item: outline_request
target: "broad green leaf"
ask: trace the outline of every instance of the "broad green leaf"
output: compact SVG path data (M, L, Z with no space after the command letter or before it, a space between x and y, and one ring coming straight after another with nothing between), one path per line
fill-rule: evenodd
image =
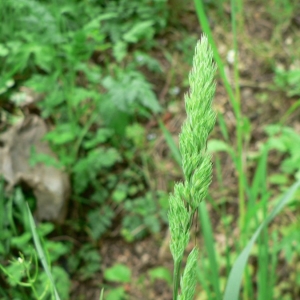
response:
M110 268L106 269L104 272L104 278L109 281L115 282L126 283L131 281L131 270L126 266L122 264L116 264Z
M123 300L126 294L124 288L125 287L119 287L117 288L116 288L108 292L105 297L105 300Z
M167 268L163 267L157 267L148 271L150 277L152 282L153 282L157 279L160 279L165 280L170 286L172 283L172 276L170 272Z

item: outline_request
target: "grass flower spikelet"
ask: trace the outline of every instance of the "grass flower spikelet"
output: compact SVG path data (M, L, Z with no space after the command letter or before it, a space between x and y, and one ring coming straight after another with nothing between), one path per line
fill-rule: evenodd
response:
M212 130L215 123L216 116L212 108L212 101L215 91L215 86L214 77L216 68L213 62L213 54L207 40L206 36L202 36L201 41L197 43L195 51L192 70L189 75L190 91L185 98L185 105L187 118L182 127L179 137L179 147L182 159L182 165L185 181L175 185L174 192L169 199L169 226L171 235L170 248L174 261L173 296L173 300L192 300L194 293L196 282L196 271L198 251L195 247L190 254L181 280L180 279L180 273L181 265L184 253L190 239L190 229L192 225L193 219L201 201L207 196L208 188L211 182L212 174L212 169L211 156L206 152L208 136ZM181 293L179 296L179 283L181 287Z
M190 90L189 94L185 96L185 103L187 118L182 127L181 133L179 137L179 145L182 158L182 163L184 175L188 186L191 192L190 197L191 201L190 205L194 208L198 207L199 203L206 197L208 188L211 181L212 168L210 155L206 153L206 146L208 135L212 130L215 123L216 116L212 108L212 101L215 91L215 86L214 77L216 68L212 61L213 55L208 43L207 39L204 35L199 43L198 41L195 51L192 70L189 76ZM201 191L195 192L201 185Z

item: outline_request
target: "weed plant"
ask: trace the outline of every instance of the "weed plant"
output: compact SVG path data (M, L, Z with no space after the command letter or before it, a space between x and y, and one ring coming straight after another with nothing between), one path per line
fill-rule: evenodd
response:
M2 29L1 36L1 91L3 102L16 107L22 104L28 95L18 91L18 87L22 86L44 98L35 105L44 119L51 119L53 129L45 137L60 158L58 167L65 168L71 175L74 188L72 197L78 202L79 207L87 205L91 207L87 218L89 235L94 239L100 238L110 226L115 214L115 206L120 206L130 198L148 199L141 196L147 184L136 162L139 158L134 152L140 153L147 140L136 143L132 137L138 128L130 125L138 119L146 120L152 114L158 113L161 109L152 86L138 69L143 66L155 72L162 72L158 62L144 52L151 46L152 37L166 26L167 18L166 1L158 1L150 7L148 1L112 1L96 4L92 1L83 4L76 1L66 0L59 3L54 1L45 3L32 0L17 2L6 0L0 3L5 25ZM35 154L31 159L32 163L43 162L51 165L51 159L44 155ZM110 169L122 165L129 166L118 176L110 175ZM147 222L139 237L159 228ZM140 42L139 51L135 51L129 56L126 51L129 46ZM144 225L139 217L133 222L124 222L127 224ZM88 200L84 195L87 189L93 191ZM124 232L131 232L134 228L124 225ZM112 204L108 202L109 194L113 194ZM152 219L157 215L156 211L151 214ZM10 120L11 111L6 111ZM93 56L97 54L101 63ZM161 222L156 218L156 224ZM137 238L131 235L130 239Z
M212 61L213 54L211 49L208 44L207 36L203 36L196 47L192 70L189 77L190 87L190 92L185 100L185 104L187 115L187 119L183 125L179 140L179 146L182 159L182 166L185 179L184 183L177 183L174 188L174 192L170 197L169 223L171 235L170 247L174 262L173 293L173 299L193 299L196 282L196 270L198 254L198 249L194 248L189 255L182 277L180 273L184 252L190 240L190 231L193 221L195 215L201 202L206 198L209 185L211 181L212 173L212 167L210 155L206 152L207 139L209 134L212 130L215 122L215 114L212 109L211 105L215 90L214 78L215 72L215 67ZM179 293L179 282L181 289L181 293Z
M0 2L0 12L3 25L0 30L0 81L1 117L13 124L27 113L37 113L51 124L52 129L45 137L57 155L59 163L56 167L65 169L71 175L73 190L71 199L76 217L65 221L67 229L88 236L89 242L75 252L72 244L53 242L46 236L55 230L51 224L38 226L51 226L42 236L45 240L45 250L55 254L49 258L54 273L58 270L56 264L58 260L65 260L65 253L73 253L66 262L68 271L62 278L75 274L82 280L90 279L101 267L101 259L94 245L110 228L114 219L120 219L120 233L128 242L142 238L149 233L157 233L166 222L165 193L158 191L147 191L150 185L146 170L152 166L150 160L143 152L148 145L148 139L136 137L146 135L138 121L144 122L151 116L162 110L150 83L139 69L145 68L152 72L161 73L162 69L158 61L146 53L156 44L153 37L166 27L168 19L167 1L90 1L80 2L72 0L54 1L39 1L31 0L17 1L5 0ZM22 250L30 248L30 228L24 223L23 208L17 209L17 196L3 197L1 213L9 208L11 213L1 218L3 233L1 239L6 247L0 249L0 263L6 271L11 266L8 261L12 252L17 256L22 252L26 261L30 260L31 253ZM12 288L15 284L2 272L0 281L8 287L9 293L3 292L7 298L21 297L22 293L32 299L40 292L26 291L20 286L20 293ZM51 158L34 152L30 160L32 164L40 163L53 164ZM36 95L39 100L32 103L34 110L21 108L31 94ZM33 210L35 200L26 196ZM34 282L34 287L39 284L40 274ZM68 284L64 283L65 293L69 293ZM63 299L68 297L57 288ZM126 218L119 218L123 211Z

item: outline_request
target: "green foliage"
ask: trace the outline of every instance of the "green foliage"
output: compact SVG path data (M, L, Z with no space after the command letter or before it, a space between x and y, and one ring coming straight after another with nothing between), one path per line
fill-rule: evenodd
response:
M165 280L170 286L172 283L172 277L170 272L167 268L163 267L157 267L152 269L148 271L148 273L151 280L153 282L157 279Z
M257 152L248 153L251 137L251 121L242 115L237 42L249 16L242 13L243 0L231 1L232 32L235 57L233 67L234 81L229 83L227 66L222 61L210 30L204 7L221 17L217 24L228 28L228 5L223 1L194 1L203 30L207 35L236 119L236 141L225 122L226 117L219 113L218 122L224 140L211 140L206 147L206 141L215 120L209 101L204 105L199 99L204 95L211 99L210 79L192 73L190 79L192 88L186 99L187 118L180 139L180 153L165 122L159 115L163 110L155 94L163 88L158 81L161 76L167 77L165 87L171 91L173 82L185 69L182 61L191 62L191 47L198 37L189 30L184 39L177 39L177 28L167 27L170 3L177 18L184 5L177 1L155 0L85 0L40 1L34 0L2 0L0 10L3 25L0 29L0 114L2 131L2 121L13 122L29 112L39 114L45 119L51 130L45 137L57 155L58 161L31 148L30 166L44 163L67 171L72 181L70 217L62 227L40 222L35 232L39 256L33 248L32 231L33 225L28 222L24 197L33 212L36 200L19 189L8 195L0 181L0 299L49 299L53 293L50 276L61 299L69 299L70 275L80 281L90 280L102 270L102 259L98 251L99 239L108 237L110 228L117 224L118 234L128 242L134 242L151 233L157 237L167 221L168 195L166 191L156 191L149 171L153 166L148 152L152 144L148 139L149 127L145 125L154 114L158 119L159 125L177 163L183 167L185 182L176 185L170 199L169 215L172 238L171 250L175 261L175 291L181 283L181 294L177 299L192 299L197 274L203 288L199 299L220 299L228 277L227 289L244 299L291 299L292 296L284 294L287 289L297 292L299 276L294 268L289 274L291 281L282 281L277 272L278 265L297 263L299 220L279 226L277 222L269 229L265 226L270 220L268 213L275 205L274 194L286 192L294 179L299 179L299 135L295 130L283 125L299 107L300 101L292 98L293 105L287 110L278 124L265 127L268 139ZM266 65L276 66L276 50L280 55L280 63L294 63L288 70L275 69L274 83L275 89L285 92L287 97L299 96L299 72L295 58L299 56L294 30L297 23L297 1L278 0L266 14L267 23L272 21L275 28L269 28L271 37L264 46L265 53L257 52L259 61L263 55L270 58ZM105 287L105 299L126 299L128 283L132 280L131 270L123 265L117 264L102 272L109 286ZM225 155L230 155L238 178L239 219L238 223L239 239L235 239L235 217L226 208L236 207L227 198L222 162ZM199 212L204 241L198 271L196 267L197 251L190 254L184 274L179 272L185 248L189 241L193 214ZM215 153L215 167L219 187L225 195L213 201L207 191L211 178L210 157L208 153ZM225 243L214 244L212 225L209 216L211 208L225 234L216 241L224 239ZM159 266L147 272L150 280L162 279L171 284L172 279L167 269ZM270 176L267 171L271 149L278 151L281 158L280 167ZM287 206L289 214L296 214L299 207L299 192L296 191ZM162 52L173 67L168 72L152 54L157 51ZM68 236L76 236L76 242L61 242L52 238L63 232ZM198 211L199 202L205 198L209 200L209 211L202 201ZM155 75L152 84L147 80L148 72ZM239 283L243 275L243 292L239 294ZM232 272L239 275L232 277L229 273L236 259ZM169 54L174 50L184 57ZM38 261L38 256L42 258L44 270ZM253 263L246 265L249 254ZM165 49L172 43L175 49ZM173 20L175 27L180 18ZM200 78L203 82L193 85ZM263 1L266 7L271 1ZM261 6L258 15L265 10ZM188 86L185 81L180 88Z
M115 79L110 76L103 79L102 83L104 87L108 90L107 96L109 100L106 100L113 102L117 109L118 109L131 115L140 104L148 108L153 112L160 112L160 107L157 101L156 97L151 88L151 86L146 80L144 76L139 72L131 70L127 70L117 69Z
M5 294L7 299L18 295L25 299L41 299L45 296L49 297L52 293L52 288L55 283L55 285L62 299L68 299L70 287L70 281L69 276L66 271L59 266L55 266L50 270L48 264L56 262L70 251L70 245L64 244L60 242L54 242L46 238L54 229L53 224L47 223L43 223L36 231L32 217L28 216L26 205L21 191L18 188L13 195L9 198L2 197L1 201L2 205L8 209L9 215L4 215L1 219L1 228L3 228L0 236L2 247L0 254L0 268L2 271L0 278L10 287ZM35 252L32 244L32 236L37 244ZM38 235L44 239L43 247L38 240ZM40 258L45 271L38 265L38 257ZM3 194L3 183L1 180L1 194Z
M300 155L299 151L300 137L298 133L293 129L289 127L285 127L278 125L270 125L265 128L266 133L268 134L269 138L267 143L270 149L275 149L282 154L286 154L286 156L281 163L281 172L282 176L287 175L294 175L298 180L300 177ZM275 179L275 177L272 178Z
M122 284L130 283L131 279L131 270L126 265L120 264L116 264L111 267L105 270L104 273L104 278L109 282L117 283ZM122 300L127 298L124 286L120 286L111 290L106 294L105 299L118 299Z
M109 281L123 283L130 282L131 278L131 270L126 266L122 264L116 264L110 268L106 269L104 273L104 278Z
M101 260L102 260L100 256L99 251L96 250L95 247L90 244L86 244L79 248L74 255L70 256L68 260L68 264L69 272L72 274L77 274L81 280L86 280L92 278L96 272L99 272L101 267Z
M124 287L120 287L116 288L110 291L106 294L104 298L107 300L122 300L126 299L126 293Z
M102 205L101 208L94 210L89 211L88 214L88 224L90 228L90 234L93 239L96 240L100 238L112 224L112 220L114 216L114 211L107 205Z
M299 85L300 77L300 71L299 69L291 70L287 70L287 71L279 69L276 69L275 72L274 82L277 87L282 90L286 92L288 96L292 97L293 96L299 96L300 94L300 89Z
M117 61L121 61L126 55L130 44L141 42L148 48L153 42L153 37L155 33L161 31L167 24L168 13L166 0L134 0L129 2L125 0L115 0L113 1L107 1L105 9L104 8L102 19L103 19L102 28L103 32L108 36L113 45L113 53Z
M122 160L119 154L116 149L112 148L108 149L102 148L94 149L89 151L86 157L84 157L75 164L73 169L74 175L74 180L75 192L79 194L86 190L90 182L95 182L96 178L104 170L113 166L117 162Z
M153 37L165 29L168 19L167 0L126 1L122 0L102 1L89 0L82 2L76 0L50 1L23 0L19 1L3 0L0 5L3 25L0 30L0 90L1 102L13 108L7 110L8 120L12 120L15 114L19 116L28 112L40 114L52 128L44 138L51 146L59 159L54 161L50 156L31 150L30 165L34 166L40 162L68 171L72 182L71 201L79 202L71 207L77 209L78 219L66 221L69 230L87 235L92 243L101 238L112 225L118 211L128 215L121 221L122 227L120 231L124 238L131 241L159 231L166 218L165 196L155 191L147 193L148 183L139 165L148 143L146 136L136 125L138 120L143 122L154 114L162 112L153 86L141 72L141 67L153 72L162 72L162 67L156 59L147 53L155 44ZM24 221L24 201L20 203L14 198L6 198L0 203L1 211L0 262L7 269L10 253L21 251L28 262L32 253L27 250L32 243L29 223ZM73 249L70 245L51 241L49 237L58 227L39 224L38 231L46 230L40 234L44 240L42 247L49 255L46 260L53 265L51 270L55 283L57 275L62 278L57 287L60 296L65 300L69 291L68 274L56 263ZM93 245L89 243L77 249L76 255L70 255L67 264L68 271L82 280L90 279L101 267L101 258ZM38 295L45 289L46 275L32 263L30 271L39 270L34 286ZM10 298L24 294L24 287L19 291L12 289L9 293ZM28 196L32 210L36 201ZM1 275L1 279L9 286L10 282ZM32 101L29 109L25 108L28 100ZM34 298L32 292L28 292L30 299ZM52 289L48 283L47 293Z
M114 210L104 204L110 193L118 194L114 184L107 179L110 169L121 163L127 163L117 149L127 147L131 150L131 144L126 142L125 132L131 121L138 116L145 118L161 110L151 85L137 68L143 65L155 71L161 71L159 63L153 58L143 52L155 34L162 30L166 25L167 18L166 1L109 1L102 4L91 1L82 4L72 0L65 0L59 3L53 2L48 3L31 0L16 2L6 0L0 5L7 25L2 28L1 42L2 78L2 92L4 97L16 105L22 105L26 99L26 92L16 90L18 85L22 85L43 99L36 103L44 118L51 118L54 126L44 139L49 142L58 155L59 163L55 162L45 155L32 152L31 165L41 162L67 169L72 176L75 198L82 199L82 194L88 189L93 190L91 205L100 204L104 206L88 214L91 237L96 240L108 229L114 216ZM122 56L118 49L126 49L128 45L139 42L145 45L133 53L134 61L118 66L112 59L104 61L103 65L95 64L93 56L96 52L105 54L111 49L118 59L127 55L127 50ZM97 216L104 211L106 216L96 223ZM99 189L99 177L101 183L104 187ZM116 134L122 136L116 139ZM9 80L15 83L8 84Z
M124 202L124 209L126 213L122 221L122 234L126 240L131 241L144 237L148 233L156 234L155 233L160 233L162 221L165 220L166 213L166 209L162 207L157 202L158 198L153 196L151 193L147 193L144 197L139 197L132 200Z

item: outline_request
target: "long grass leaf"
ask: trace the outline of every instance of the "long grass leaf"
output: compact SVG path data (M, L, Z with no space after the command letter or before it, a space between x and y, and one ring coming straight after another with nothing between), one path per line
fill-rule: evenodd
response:
M223 300L238 300L239 293L242 280L243 273L252 247L263 228L269 224L273 219L284 207L289 201L300 186L300 181L298 181L289 188L289 189L280 200L265 220L257 229L248 243L244 249L238 257L231 270L228 281L226 286Z
M239 105L235 98L233 90L226 75L225 68L225 67L220 56L216 45L213 38L212 33L210 29L209 23L205 13L203 4L202 1L204 0L194 0L197 15L200 22L202 28L206 35L207 35L210 46L211 45L213 52L215 61L216 61L221 78L224 84L226 90L229 96L230 101L233 108L236 116L240 115Z
M60 300L60 298L56 289L53 277L52 276L51 272L46 260L44 252L37 233L36 228L35 222L32 215L29 207L27 203L27 209L30 226L33 237L34 243L40 260L48 278L51 284L54 294L56 300Z
M209 260L211 275L210 280L212 284L216 298L214 299L221 299L221 295L219 279L219 269L216 257L215 247L214 246L213 233L211 224L208 212L206 207L206 203L202 202L199 207L199 216L201 224L205 245L207 252Z
M226 123L224 118L222 114L220 113L218 113L217 118L220 129L223 136L227 143L228 141L229 143L230 137L229 139L229 135Z
M102 288L101 291L99 298L99 300L103 300L104 294L104 288Z
M179 150L177 146L174 141L173 137L172 136L165 126L162 121L159 120L159 125L162 131L166 141L176 162L177 162L180 167L181 165L181 155Z

